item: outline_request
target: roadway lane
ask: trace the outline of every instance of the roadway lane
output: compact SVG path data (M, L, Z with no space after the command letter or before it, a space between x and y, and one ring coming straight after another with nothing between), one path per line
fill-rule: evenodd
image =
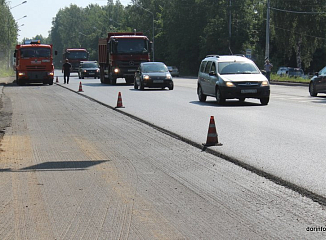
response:
M124 108L122 110L190 139L200 144L206 141L209 120L210 116L214 116L220 141L224 146L212 148L224 154L242 161L250 165L326 197L325 174L321 169L326 168L324 157L326 153L326 133L323 124L326 114L326 97L310 98L307 86L289 86L271 85L271 100L269 106L261 106L258 100L249 99L244 103L240 103L236 100L227 102L224 106L217 106L214 98L208 98L206 103L199 102L196 93L196 79L175 78L175 87L174 91L149 89L144 91L134 90L132 86L124 85L123 81L116 86L106 85L101 85L98 79L80 79L73 77L70 84L64 86L78 92L78 83L82 82L84 94L112 106L116 106L118 93L121 92ZM63 87L61 73L57 73L59 78Z
M224 160L202 151L115 111L56 85L51 86L35 85L24 86L8 85L4 89L4 95L11 100L12 112L12 121L1 142L0 161L0 204L0 239L31 239L35 240L54 239L133 239L321 239L325 239L324 225L326 214L324 207L299 194L256 175ZM95 87L88 81L89 86L85 83L84 93L89 92L94 88L110 90L121 87ZM74 78L69 87L78 87L78 80ZM157 94L174 93L167 91L158 91ZM131 91L136 94L146 94L147 92ZM126 100L126 110L131 102ZM128 92L129 87L121 86Z

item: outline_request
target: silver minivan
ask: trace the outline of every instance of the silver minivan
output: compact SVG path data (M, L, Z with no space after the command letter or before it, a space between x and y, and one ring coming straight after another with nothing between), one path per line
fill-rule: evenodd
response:
M200 66L198 75L197 92L199 100L202 102L206 101L207 96L211 96L216 98L218 104L223 104L226 99L239 99L239 101L245 101L246 98L254 98L259 99L262 105L268 105L270 94L270 86L268 81L253 61L243 56L233 55L222 56L216 55L209 55L204 59L203 59Z

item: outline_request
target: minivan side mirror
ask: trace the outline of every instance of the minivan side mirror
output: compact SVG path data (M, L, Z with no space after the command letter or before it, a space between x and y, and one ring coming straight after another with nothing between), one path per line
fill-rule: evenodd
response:
M216 76L216 73L214 71L210 71L209 74L211 76Z

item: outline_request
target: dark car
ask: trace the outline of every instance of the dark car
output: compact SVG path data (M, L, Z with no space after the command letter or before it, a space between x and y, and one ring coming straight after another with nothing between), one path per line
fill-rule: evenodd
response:
M169 71L170 71L170 72L173 78L175 76L178 77L179 77L179 71L177 67L175 66L167 66Z
M309 85L309 91L310 95L314 97L317 96L318 93L326 93L326 67L325 67L317 73L316 74L316 75L311 78Z
M141 63L135 74L134 81L134 88L138 90L138 86L142 91L144 87L153 88L160 88L164 89L166 87L170 88L168 89L172 91L174 86L172 77L167 67L164 63L160 62L144 62L142 63Z
M100 78L100 72L97 61L81 61L80 64L78 71L78 75L79 79L84 79L85 77L89 77Z

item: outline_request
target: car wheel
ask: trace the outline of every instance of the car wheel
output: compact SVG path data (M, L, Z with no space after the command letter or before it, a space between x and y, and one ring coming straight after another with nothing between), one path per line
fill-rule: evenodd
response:
M140 81L140 90L144 90L144 85L142 81Z
M260 101L262 105L268 105L269 101L269 97L264 97L266 98L260 98Z
M245 98L239 98L240 103L241 102L244 102L245 100Z
M198 95L199 101L204 102L206 101L207 96L203 94L203 92L201 86L199 85L197 89L197 93Z
M79 75L78 73L78 78L81 79L80 73Z
M221 92L219 88L216 89L216 95L215 93L216 96L217 104L220 104L218 105L225 103L225 98L222 97Z
M137 91L138 87L136 80L134 80L134 89L136 89Z
M172 82L169 87L169 90L173 90L174 88L174 84Z
M317 91L316 93L315 87L312 81L309 85L309 90L310 96L315 97L317 96Z

